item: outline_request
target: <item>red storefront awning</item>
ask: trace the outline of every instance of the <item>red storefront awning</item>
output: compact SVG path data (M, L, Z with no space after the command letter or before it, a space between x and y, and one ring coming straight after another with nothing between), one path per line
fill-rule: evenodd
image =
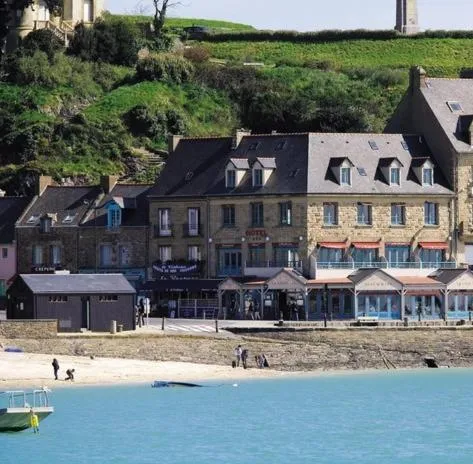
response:
M381 246L381 242L352 242L352 246L359 249L365 249L380 248Z
M448 249L449 245L445 242L419 242L419 246L425 249L442 250Z
M339 249L343 249L347 248L347 246L346 242L319 242L319 246L324 248Z

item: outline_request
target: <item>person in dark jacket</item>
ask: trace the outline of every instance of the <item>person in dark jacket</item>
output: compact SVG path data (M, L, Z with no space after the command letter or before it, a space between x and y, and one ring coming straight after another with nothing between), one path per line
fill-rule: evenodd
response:
M52 362L52 364L54 372L55 380L58 380L58 372L60 368L59 365L58 361L55 357Z
M67 369L66 371L67 377L65 378L66 382L68 380L74 381L74 375L75 369Z

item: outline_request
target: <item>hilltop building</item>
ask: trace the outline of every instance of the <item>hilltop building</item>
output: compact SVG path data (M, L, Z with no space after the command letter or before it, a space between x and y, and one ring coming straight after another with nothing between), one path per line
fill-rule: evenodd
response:
M75 25L80 22L87 24L93 23L104 12L104 0L64 0L64 9L62 15L58 17L51 16L51 15L44 0L35 0L34 4L22 11L18 10L7 38L7 50L11 50L17 47L19 42L31 32L35 30L47 28L51 30L62 40L67 44L68 39L73 32Z
M397 0L396 13L396 24L395 29L403 34L409 35L418 33L419 31L418 17L417 0Z

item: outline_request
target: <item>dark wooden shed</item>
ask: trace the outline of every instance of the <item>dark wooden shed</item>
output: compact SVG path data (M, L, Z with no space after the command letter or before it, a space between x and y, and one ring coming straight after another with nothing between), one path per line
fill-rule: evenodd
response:
M15 280L7 292L8 303L7 308L7 319L58 319L58 332L78 332L84 329L94 331L110 331L111 320L116 320L118 324L123 325L124 330L134 330L136 326L134 306L135 300L135 290L122 274L20 274Z

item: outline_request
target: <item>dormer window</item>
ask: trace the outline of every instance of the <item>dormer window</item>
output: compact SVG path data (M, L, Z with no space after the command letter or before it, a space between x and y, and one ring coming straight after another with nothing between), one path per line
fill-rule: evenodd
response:
M433 184L433 168L431 167L424 167L422 170L422 185L425 186L432 186Z
M253 171L253 186L262 186L263 184L263 170L258 168L254 168Z
M340 170L340 184L343 186L350 186L352 185L351 180L351 168L349 167L341 167Z
M51 231L52 225L52 218L49 216L45 216L40 219L40 229L41 233L48 233Z
M107 226L110 230L111 229L120 227L122 219L122 213L121 209L119 205L115 203L110 203L110 204L107 209L108 209L107 214Z
M229 188L235 188L236 186L236 173L234 169L227 169L226 174L226 187Z
M390 170L390 185L399 186L400 184L400 168L398 167L391 167Z

